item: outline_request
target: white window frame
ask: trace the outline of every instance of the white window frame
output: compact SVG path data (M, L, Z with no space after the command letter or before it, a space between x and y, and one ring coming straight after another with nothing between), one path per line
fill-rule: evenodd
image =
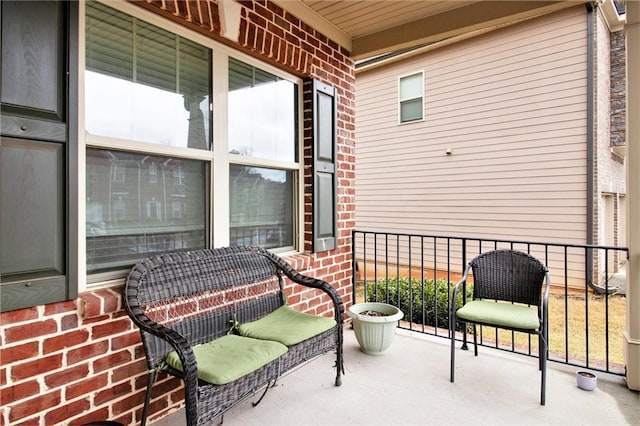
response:
M78 292L124 283L122 271L100 273L87 275L86 260L86 148L110 149L203 161L209 165L210 174L206 198L209 214L205 221L209 232L205 239L210 247L229 246L229 164L285 169L295 171L296 179L294 183L296 190L294 221L294 245L277 251L282 254L291 253L304 249L304 185L303 126L303 83L302 79L186 28L151 12L140 8L124 0L97 0L110 7L164 29L208 48L212 50L212 97L213 119L211 125L213 129L212 150L208 151L199 149L166 146L150 143L88 134L85 129L85 1L79 3L79 45L78 136L78 159L79 169L77 178L79 199L78 208ZM286 162L260 159L228 153L227 109L228 73L228 57L233 57L296 84L298 89L297 132L297 162Z
M408 124L425 121L425 83L424 70L420 70L410 73L404 74L398 77L397 89L398 99L398 124L402 125ZM420 96L416 96L412 97L402 98L401 93L401 87L403 79L416 76L416 75L420 75L421 89ZM402 119L402 103L406 101L416 100L417 99L421 99L421 116L419 119L415 119L404 121Z

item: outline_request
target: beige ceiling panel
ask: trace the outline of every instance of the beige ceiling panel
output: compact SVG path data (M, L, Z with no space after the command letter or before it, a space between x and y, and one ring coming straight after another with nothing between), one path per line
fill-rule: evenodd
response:
M475 31L502 26L578 4L580 1L560 1L556 0L538 1L521 0L487 1L443 0L437 1L427 0L273 0L281 7L316 28L324 34L352 52L352 57L357 60L405 48L442 40Z

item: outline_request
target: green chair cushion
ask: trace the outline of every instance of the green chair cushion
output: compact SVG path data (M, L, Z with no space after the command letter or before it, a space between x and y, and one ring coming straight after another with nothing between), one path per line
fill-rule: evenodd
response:
M284 305L260 319L255 321L239 325L238 330L241 335L258 339L271 340L279 342L287 346L291 346L301 342L324 332L332 328L336 325L336 321L332 318L322 317L299 312L286 305Z
M492 301L478 300L472 300L456 311L456 315L459 319L488 324L493 324L500 327L516 328L526 330L534 330L538 329L540 325L537 311L532 308L527 306L508 303L500 303Z
M234 335L227 335L207 343L195 346L193 348L198 368L197 374L198 378L209 383L220 385L229 383L269 363L288 351L287 347L280 343L273 341L260 340ZM166 358L166 363L179 371L183 371L181 362L176 352L172 351Z

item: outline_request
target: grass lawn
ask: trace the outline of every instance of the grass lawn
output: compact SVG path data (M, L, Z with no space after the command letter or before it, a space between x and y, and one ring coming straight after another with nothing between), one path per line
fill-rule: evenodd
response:
M604 369L608 359L610 371L620 373L624 372L623 336L626 320L627 299L623 296L615 295L607 296L591 294L570 294L565 299L564 292L551 291L549 298L549 358L564 362ZM504 330L498 330L499 347L511 350L513 344L518 352L529 353L529 341L531 354L537 354L538 343L536 338L523 333L514 333ZM481 340L488 345L495 345L496 333L495 328L483 327ZM362 285L356 292L356 301L363 301ZM410 326L407 322L406 326L416 330L421 327ZM512 334L515 338L515 343L512 343ZM607 355L607 335L609 352ZM608 329L606 319L608 315Z
M608 358L611 368L622 368L624 362L623 357L623 335L626 319L626 298L621 296L609 296L607 305L607 297L600 295L569 295L565 302L565 295L552 293L549 298L549 347L551 359L564 360L568 357L570 361L585 365L588 357L589 366L605 367L607 359L607 334L609 351ZM526 343L526 336L518 336L515 342ZM607 309L608 311L608 331L607 328ZM534 347L537 351L537 340Z

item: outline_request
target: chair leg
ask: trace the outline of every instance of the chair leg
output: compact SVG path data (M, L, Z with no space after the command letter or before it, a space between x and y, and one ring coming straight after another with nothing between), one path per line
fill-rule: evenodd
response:
M462 350L468 350L467 341L467 323L465 322L461 322L462 326L463 334L463 343L461 347Z
M474 337L474 354L477 358L478 354L477 335L477 325L475 324L473 325Z
M539 349L539 358L538 356L539 362L539 371L542 371L543 365L543 359L544 347L543 340L544 340L541 336L541 334L538 335L539 345L538 343Z
M545 338L541 334L539 341L539 346L541 349L540 357L541 373L541 405L545 406L546 400L546 376L547 352L548 354L547 347L547 343Z
M449 329L451 341L451 346L450 351L451 349L450 360L450 382L454 383L455 361L455 314L451 314L450 316Z
M145 400L142 413L141 422L141 426L145 426L149 408L150 400L151 400L153 384L155 383L156 375L156 371L149 371L147 378L147 387L145 395Z

